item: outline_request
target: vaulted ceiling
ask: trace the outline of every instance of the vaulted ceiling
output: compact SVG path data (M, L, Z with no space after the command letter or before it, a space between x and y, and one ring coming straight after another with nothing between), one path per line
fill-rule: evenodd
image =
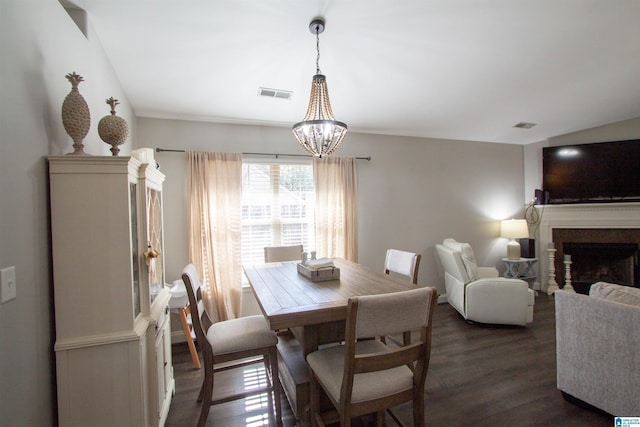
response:
M334 116L357 132L525 144L566 133L640 116L640 1L634 0L324 0L73 0L76 6L85 10L137 116L289 126L302 119L306 111L312 77L316 70L316 39L307 26L314 17L323 16L327 27L320 37L320 70L326 75ZM257 96L260 87L294 92L290 100ZM531 129L514 128L519 121L537 124Z

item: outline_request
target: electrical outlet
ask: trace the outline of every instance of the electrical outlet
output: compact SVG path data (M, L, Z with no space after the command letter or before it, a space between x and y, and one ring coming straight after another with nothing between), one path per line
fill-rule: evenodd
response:
M0 287L1 303L4 303L15 298L16 298L16 283L15 266L11 266L0 270L0 279L1 285Z

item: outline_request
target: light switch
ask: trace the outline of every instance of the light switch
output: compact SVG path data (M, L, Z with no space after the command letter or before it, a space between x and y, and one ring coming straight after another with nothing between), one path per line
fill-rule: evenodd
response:
M4 303L15 298L16 298L16 283L15 266L11 266L0 270L0 280L1 284L0 288L1 302Z

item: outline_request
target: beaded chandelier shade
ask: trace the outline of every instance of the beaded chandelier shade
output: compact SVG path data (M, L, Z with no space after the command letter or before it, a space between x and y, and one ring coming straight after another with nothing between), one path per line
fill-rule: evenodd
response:
M330 104L326 78L319 70L319 34L324 31L324 21L318 19L311 22L309 26L311 32L316 34L317 57L316 62L316 73L313 77L310 98L307 112L302 122L295 123L292 130L294 135L302 147L311 154L320 158L334 152L339 146L347 132L347 124L335 120Z

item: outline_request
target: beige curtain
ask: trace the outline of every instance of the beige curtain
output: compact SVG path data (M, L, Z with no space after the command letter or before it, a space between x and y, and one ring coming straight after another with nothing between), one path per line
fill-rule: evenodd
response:
M241 259L241 204L242 182L242 155L238 153L193 152L189 151L186 153L187 173L189 244L189 258L198 269L204 282L203 293L207 311L214 321L226 320L237 317L240 313L242 280Z
M319 256L334 258L343 258L357 262L358 247L357 236L357 194L355 158L325 157L320 159L314 157L313 168L316 196L316 250Z

